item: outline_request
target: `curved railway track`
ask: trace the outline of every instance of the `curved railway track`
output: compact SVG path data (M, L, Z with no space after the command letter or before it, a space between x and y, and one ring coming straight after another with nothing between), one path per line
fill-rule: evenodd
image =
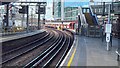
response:
M47 33L46 35L36 40L25 45L22 45L22 46L11 50L1 54L3 55L1 56L4 56L12 53L13 52L17 51L29 46L30 47L29 45L33 44L43 39L48 37L50 34L51 33Z
M43 67L44 68L52 66L52 67L56 66L54 67L58 67L66 55L68 51L71 46L73 41L73 37L70 35L66 33L61 33L61 36L59 40L58 39L59 42L54 43L58 45L53 45L48 49L40 55L33 60L27 64L26 65L24 68L31 67Z
M73 39L73 35L68 32L64 31L59 31L54 29L50 30L52 29L48 29L48 34L41 38L30 43L18 48L3 54L2 56L3 58L4 56L3 61L1 64L4 66L24 66L24 68L31 67L41 66L44 67L53 66L57 66L55 67L59 66L62 61L66 55L72 44L74 37Z
M53 50L57 47L60 42L62 42L63 38L63 34L62 36L61 34L54 44L50 46L50 47L37 57L29 63L24 66L26 67L24 68L29 67L35 66L41 62L46 58L47 58L47 57L52 51L50 50Z
M51 39L51 37L52 39L55 34L52 32L49 33L43 37L39 39L25 45L22 46L24 47L20 47L18 48L3 54L2 57L2 65L5 66L3 65L8 63L9 65L10 61L11 61L23 55L28 53L29 52L35 49L40 46L41 46Z

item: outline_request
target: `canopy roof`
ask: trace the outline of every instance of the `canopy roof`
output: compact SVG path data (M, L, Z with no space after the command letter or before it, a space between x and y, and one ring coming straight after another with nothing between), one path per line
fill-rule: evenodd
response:
M2 2L14 2L19 0L0 0Z
M9 4L11 2L15 2L19 0L0 0L0 4L4 5L5 4Z

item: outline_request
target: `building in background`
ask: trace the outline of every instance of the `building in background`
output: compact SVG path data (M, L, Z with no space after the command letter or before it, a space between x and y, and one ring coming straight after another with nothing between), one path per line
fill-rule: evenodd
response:
M61 20L61 0L53 0L53 16L55 20Z
M64 12L65 10L64 14L65 14L64 20L67 21L72 21L77 19L78 11L78 7L65 7L65 8Z
M77 19L78 11L79 13L78 9L79 5L81 7L89 7L89 5L101 5L101 2L117 2L120 0L104 0L106 1L102 0L53 0L53 16L54 20L61 21L61 19L62 19L66 21L73 21Z
M73 1L69 0L53 0L53 14L54 20L60 21L64 20L65 21L72 21L77 20L78 12L79 12L78 9L79 6L84 7L88 7L89 5L89 1L85 1L84 3L82 0L77 0ZM82 1L82 2L81 2L81 1Z
M65 2L64 5L64 20L67 21L73 21L77 20L78 15L79 11L79 9L78 11L79 7L88 7L89 6L89 2Z

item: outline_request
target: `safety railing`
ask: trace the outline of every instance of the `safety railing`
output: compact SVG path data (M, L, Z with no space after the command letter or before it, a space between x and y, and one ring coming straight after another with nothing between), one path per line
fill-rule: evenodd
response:
M93 14L91 15L95 17L95 20L93 20L97 23L95 24L98 24L98 19L96 15L97 14L94 14L92 9L90 5L90 13Z
M83 23L86 24L87 24L86 19L82 11L82 7L79 7L80 18Z

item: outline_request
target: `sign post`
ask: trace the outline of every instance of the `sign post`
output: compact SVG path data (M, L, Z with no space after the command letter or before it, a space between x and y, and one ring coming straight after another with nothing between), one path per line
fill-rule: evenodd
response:
M103 2L103 6L102 17L103 21L102 19L104 25L105 23L104 24L105 16L105 2ZM101 27L103 27L102 32L102 43L103 41L104 35L103 34L104 30L104 26Z
M46 15L44 14L46 14L46 10L45 5L46 7L46 2L42 2L40 3L39 3L35 6L37 6L36 10L36 14L38 14L38 31L41 27L40 16L42 14Z
M111 32L111 29L112 25L110 21L111 16L109 15L111 15L110 12L110 6L109 4L109 9L108 18L108 22L105 27L106 38L107 46L107 50L109 50L109 45L111 37L110 39Z
M106 31L106 38L107 46L107 50L109 50L109 44L110 40L111 28L112 24L106 24L105 33Z

